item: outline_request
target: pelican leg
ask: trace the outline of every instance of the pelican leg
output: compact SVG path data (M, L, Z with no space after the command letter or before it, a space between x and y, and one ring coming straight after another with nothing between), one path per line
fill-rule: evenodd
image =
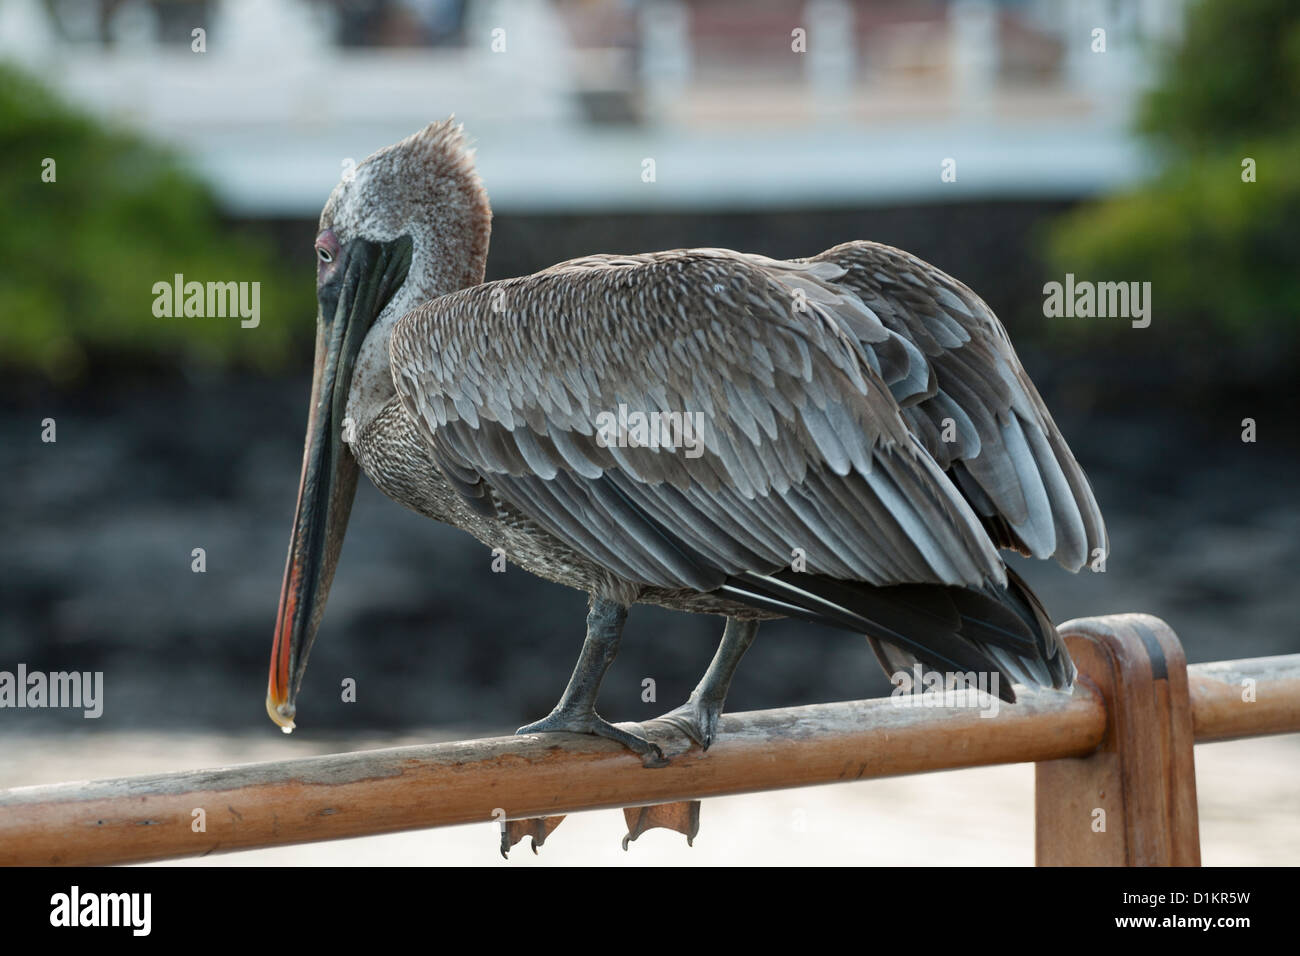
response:
M642 757L646 766L665 766L667 762L660 748L645 738L615 726L598 715L595 710L595 703L603 677L616 656L627 613L627 606L593 595L589 607L586 638L572 676L558 704L547 717L518 729L517 734L564 732L594 734L618 741Z
M732 678L741 659L756 635L759 622L728 618L720 645L708 669L686 703L659 718L673 725L707 751L716 738L718 723Z

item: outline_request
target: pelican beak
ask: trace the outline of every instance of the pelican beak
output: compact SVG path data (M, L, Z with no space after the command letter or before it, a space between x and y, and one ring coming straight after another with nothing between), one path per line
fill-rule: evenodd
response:
M404 237L384 244L356 238L343 249L330 278L318 287L319 309L314 374L300 486L276 622L266 704L269 717L287 733L294 728L295 702L334 574L355 493L359 466L344 441L345 412L354 366L362 344L373 323L405 279L411 260L411 239Z

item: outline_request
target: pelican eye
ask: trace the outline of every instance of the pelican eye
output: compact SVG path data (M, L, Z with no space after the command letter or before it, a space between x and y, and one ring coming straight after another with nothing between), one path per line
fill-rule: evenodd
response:
M329 263L334 261L334 257L328 249L318 246L316 250L319 260L323 263Z

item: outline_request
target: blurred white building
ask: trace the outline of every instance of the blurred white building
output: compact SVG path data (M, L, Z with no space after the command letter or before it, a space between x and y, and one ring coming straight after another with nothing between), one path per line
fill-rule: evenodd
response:
M428 122L456 113L479 144L480 166L498 210L744 208L1023 196L1074 196L1114 187L1141 176L1145 163L1127 127L1154 53L1180 29L1184 0L1051 0L876 3L861 0L310 0L3 0L0 4L0 56L17 59L91 110L178 146L213 183L231 213L258 216L312 216L346 164Z

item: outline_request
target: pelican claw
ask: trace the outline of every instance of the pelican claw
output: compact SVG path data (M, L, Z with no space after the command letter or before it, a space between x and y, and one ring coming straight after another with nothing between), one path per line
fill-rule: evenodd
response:
M602 736L617 741L642 757L643 765L649 768L667 767L668 763L660 747L641 736L611 724L593 711L568 711L557 709L545 718L520 728L516 731L517 735L564 732Z
M718 724L722 711L722 701L704 698L693 692L688 701L657 719L668 723L684 734L706 751L716 741Z
M555 830L566 817L563 815L504 821L501 826L501 836L500 851L503 859L508 859L509 850L526 836L531 838L530 845L535 856L539 847L543 845L549 834Z

